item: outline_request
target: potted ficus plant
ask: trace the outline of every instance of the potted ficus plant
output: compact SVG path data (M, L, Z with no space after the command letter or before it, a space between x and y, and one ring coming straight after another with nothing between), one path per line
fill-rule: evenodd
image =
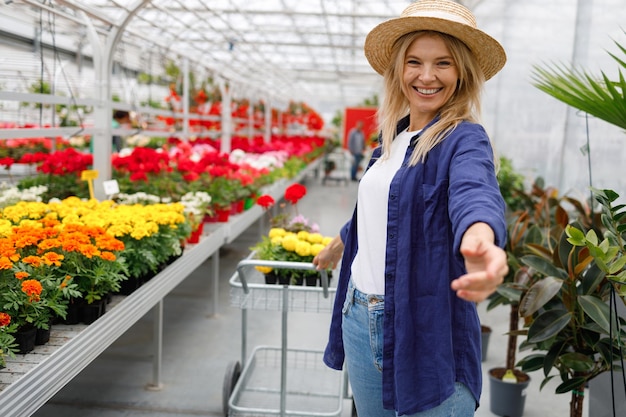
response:
M595 76L582 70L571 69L563 65L554 66L543 68L536 66L534 73L534 85L542 91L570 106L621 128L626 128L626 79L622 73L621 68L626 68L626 61L615 54L608 52L618 66L618 75L615 80L611 80L603 71L600 76ZM613 406L613 416L624 412L626 408L621 400L620 412L615 409L615 398L613 394L609 400L607 393L611 392L614 384L612 379L593 377L598 381L588 385L590 390L589 414L595 416L601 414L605 403L612 402ZM606 196L599 199L597 193L595 198L599 200L606 212L612 202L613 192L607 191ZM602 265L602 261L598 262L600 253L596 252L591 255L596 265ZM581 396L573 398L572 404L582 404L582 391L578 390ZM615 42L622 54L626 56L626 48ZM622 222L621 231L623 231L623 215L617 222ZM605 233L611 233L610 228L603 222L608 229ZM612 242L609 247L616 243L609 238L608 242ZM572 413L581 411L573 408ZM590 188L593 188L590 174ZM598 409L594 409L594 404L599 405ZM626 385L621 378L620 384Z
M507 253L509 272L495 294L490 297L487 312L499 306L509 305L509 326L505 366L489 369L490 391L490 411L497 415L511 417L521 417L524 411L526 389L530 381L529 375L516 367L516 355L518 347L518 336L523 333L519 328L520 315L519 314L520 300L533 283L535 276L529 268L521 262L521 258L528 253L530 245L541 243L542 237L540 228L550 228L553 220L553 214L557 211L554 207L557 202L553 197L554 193L552 189L544 189L542 180L538 178L532 186L530 194L519 188L509 196L515 198L514 211L509 210L507 215L508 227L508 237L505 249Z
M609 298L615 293L615 281L619 284L624 282L624 252L623 241L625 228L623 224L624 213L610 207L611 200L605 191L599 199L605 211L602 223L608 229L602 232L598 222L589 222L593 217L572 222L565 218L559 223L560 229L558 239L551 246L535 247L534 254L522 258L523 263L533 268L542 278L529 289L520 302L520 314L525 318L527 333L526 348L543 353L532 354L522 359L519 364L526 373L542 369L545 376L541 387L557 375L550 374L555 369L562 380L556 389L556 393L571 393L570 417L582 417L585 386L588 381L616 366L616 360L621 357L620 346L624 344L626 324L623 320L610 322ZM598 235L606 235L604 242L599 242Z

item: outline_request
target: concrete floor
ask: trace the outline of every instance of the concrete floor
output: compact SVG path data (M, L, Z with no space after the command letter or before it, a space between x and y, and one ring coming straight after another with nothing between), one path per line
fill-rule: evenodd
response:
M241 333L241 308L230 306L229 281L238 262L249 254L249 249L259 238L259 228L255 224L237 240L220 250L220 302L217 315L212 315L212 297L209 276L210 266L208 262L200 267L164 299L164 335L162 380L163 386L159 392L145 388L153 379L152 350L152 314L146 315L36 413L34 417L112 417L147 416L158 417L223 416L222 395L224 376L229 363L240 359ZM322 186L321 179L310 178L306 183L309 193L298 205L299 212L319 223L324 234L334 235L352 212L357 190L357 183L342 183L331 181ZM508 311L504 309L487 312L480 305L482 321L493 329L484 368L484 384L482 404L476 413L477 417L492 417L489 407L489 385L487 370L504 364ZM326 342L329 315L325 313L303 313L291 312L288 317L288 336L290 348L323 349ZM534 373L527 391L524 417L569 416L569 395L555 395L553 384L548 385L540 393L541 373ZM250 349L260 345L276 345L280 344L281 318L279 311L254 311L249 317L248 336ZM350 416L350 400L345 400L343 416Z

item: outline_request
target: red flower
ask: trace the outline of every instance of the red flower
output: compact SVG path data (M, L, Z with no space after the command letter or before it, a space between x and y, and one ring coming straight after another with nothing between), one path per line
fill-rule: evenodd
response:
M269 195L263 195L258 198L256 202L257 204L265 209L267 209L271 207L275 204L275 200Z
M300 184L296 183L288 187L285 191L285 199L292 203L292 204L296 204L306 193L306 187Z
M0 312L0 327L7 326L10 324L11 320L11 319L10 315L4 312Z

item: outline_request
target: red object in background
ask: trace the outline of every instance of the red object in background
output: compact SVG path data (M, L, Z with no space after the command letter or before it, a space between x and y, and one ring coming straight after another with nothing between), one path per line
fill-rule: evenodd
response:
M377 133L378 128L377 124L376 115L377 109L374 107L363 107L359 108L346 108L344 118L343 147L347 149L348 136L350 131L356 124L357 120L363 120L363 128L365 135L366 143L369 143L370 135Z

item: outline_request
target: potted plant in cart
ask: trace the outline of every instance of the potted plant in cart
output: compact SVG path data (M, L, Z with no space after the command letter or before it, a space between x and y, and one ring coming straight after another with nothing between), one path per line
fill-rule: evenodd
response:
M297 203L306 193L306 189L303 185L295 183L285 190L285 198L296 211L296 215L292 217L284 211L270 219L271 227L267 235L262 237L262 240L251 248L257 259L275 261L298 262L312 262L313 258L333 239L319 233L319 225L310 222L307 218L297 212ZM305 281L308 286L316 286L319 275L317 271L298 271L286 269L278 269L274 271L271 267L258 266L255 268L265 275L267 283L291 284L302 285ZM257 200L257 204L269 211L276 203L270 195L262 195ZM281 208L285 209L286 203L283 203Z

